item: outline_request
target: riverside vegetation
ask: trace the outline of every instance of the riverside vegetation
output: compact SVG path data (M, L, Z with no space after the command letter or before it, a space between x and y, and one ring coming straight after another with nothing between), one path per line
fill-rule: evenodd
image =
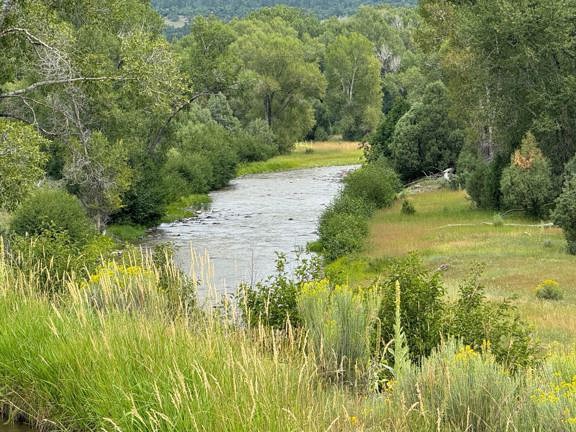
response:
M57 2L0 0L0 402L8 420L26 421L39 429L127 431L239 430L462 431L563 431L576 429L573 272L576 235L576 145L573 120L576 110L573 22L576 4L560 0L421 0L417 8L363 7L350 17L322 19L306 11L285 7L263 8L227 23L213 16L194 18L188 35L168 43L161 18L147 2L100 0ZM308 246L319 256L301 259L292 275L283 255L278 257L276 274L255 284L239 287L237 297L203 307L195 294L199 283L209 283L204 273L185 275L174 265L169 247L145 252L117 242L119 237L137 238L145 228L192 214L184 207L206 203L208 191L224 187L237 174L361 160L365 164L345 179L342 192L319 219L318 241ZM348 143L294 146L303 140L323 141L334 135L365 142L362 152ZM455 172L440 189L433 178L448 167Z

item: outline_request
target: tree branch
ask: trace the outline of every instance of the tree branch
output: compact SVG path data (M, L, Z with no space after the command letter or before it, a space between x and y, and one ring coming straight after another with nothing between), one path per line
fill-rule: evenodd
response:
M36 122L30 121L18 116L8 113L4 113L0 112L0 118L6 118L18 121L22 123L24 123L34 127L38 130L39 133L46 137L53 137L58 136L58 134L53 132L48 131L39 126Z
M195 94L189 99L179 106L166 120L158 130L158 131L150 141L149 149L153 152L156 148L169 125L176 116L184 109L190 105L195 101L201 97L210 95L210 92L201 92Z
M0 99L7 98L15 97L19 97L24 94L31 92L39 88L53 85L64 84L68 84L76 82L98 81L115 80L124 80L127 78L121 77L107 77L86 77L68 78L52 80L40 81L33 84L25 88L17 90L10 92L0 94Z
M49 45L33 34L27 29L18 27L12 27L0 32L0 38L4 37L11 34L18 33L23 33L29 41L31 43L36 45L40 45L52 51L57 51L57 49ZM7 1L10 3L10 0Z

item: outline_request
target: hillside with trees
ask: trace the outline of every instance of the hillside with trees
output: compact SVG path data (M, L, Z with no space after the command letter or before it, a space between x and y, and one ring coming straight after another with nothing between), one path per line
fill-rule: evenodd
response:
M0 0L0 421L27 423L31 430L136 432L213 431L520 431L576 431L576 63L575 0L420 0L417 7L397 7L415 2L367 5L352 1L293 1L303 9L263 2L154 2L163 15L193 15L187 34L175 41L165 37L165 18L145 0ZM195 226L208 229L200 235L216 240L219 254L239 268L228 240L233 237L254 268L256 246L245 240L247 232L276 248L278 236L296 243L293 263L280 251L264 253L276 272L233 285L234 292L215 292L210 258L191 252L189 268L175 257L175 238ZM241 201L251 214L239 214L233 205L220 212L237 216L234 234L213 235L221 221L197 206L220 194L237 191L242 180L257 182L266 177L273 184L262 195L245 194ZM302 171L232 180L239 175L315 166L320 159L334 175L310 175L310 183L299 183ZM140 242L145 232L159 232L168 224L180 231L165 244ZM302 202L307 194L319 199L323 212L316 222ZM294 233L297 221L286 214L288 206L306 220L305 238ZM270 225L282 227L270 237L257 217L267 211ZM310 186L330 182L331 193ZM283 194L281 181L295 188ZM336 157L348 149L353 159Z
M416 6L416 0L351 0L343 1L321 0L231 0L152 0L153 5L163 16L174 18L180 15L190 17L212 15L227 20L245 16L257 9L279 5L284 5L299 8L313 13L320 18L326 18L334 16L341 17L353 15L361 5L367 5Z

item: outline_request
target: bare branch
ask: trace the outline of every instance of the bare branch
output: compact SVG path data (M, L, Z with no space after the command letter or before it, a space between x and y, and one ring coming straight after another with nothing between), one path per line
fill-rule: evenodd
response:
M49 45L39 38L30 32L28 29L16 27L12 27L0 32L0 38L4 37L8 35L16 33L20 33L24 34L30 43L43 46L43 47L53 51L57 51L57 49Z
M51 132L44 129L34 122L18 116L8 113L4 113L0 112L0 118L6 118L18 121L32 126L36 128L39 133L46 137L53 137L58 135L57 133Z
M123 77L111 77L107 76L105 77L86 77L68 78L52 80L40 81L33 84L25 88L17 90L10 92L0 94L0 99L7 98L15 97L19 97L24 94L31 92L39 88L49 86L61 84L70 84L76 82L99 81L103 81L112 80L116 81L127 80Z

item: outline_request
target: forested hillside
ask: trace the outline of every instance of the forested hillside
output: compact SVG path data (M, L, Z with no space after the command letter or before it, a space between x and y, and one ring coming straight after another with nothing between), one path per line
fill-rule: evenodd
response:
M226 20L244 16L257 9L281 4L304 9L313 12L321 18L333 16L347 16L352 14L362 5L369 5L386 4L402 6L412 6L416 4L416 0L349 0L343 1L321 0L210 0L152 0L153 5L163 16L174 17L178 15L183 15L191 17L213 14Z

